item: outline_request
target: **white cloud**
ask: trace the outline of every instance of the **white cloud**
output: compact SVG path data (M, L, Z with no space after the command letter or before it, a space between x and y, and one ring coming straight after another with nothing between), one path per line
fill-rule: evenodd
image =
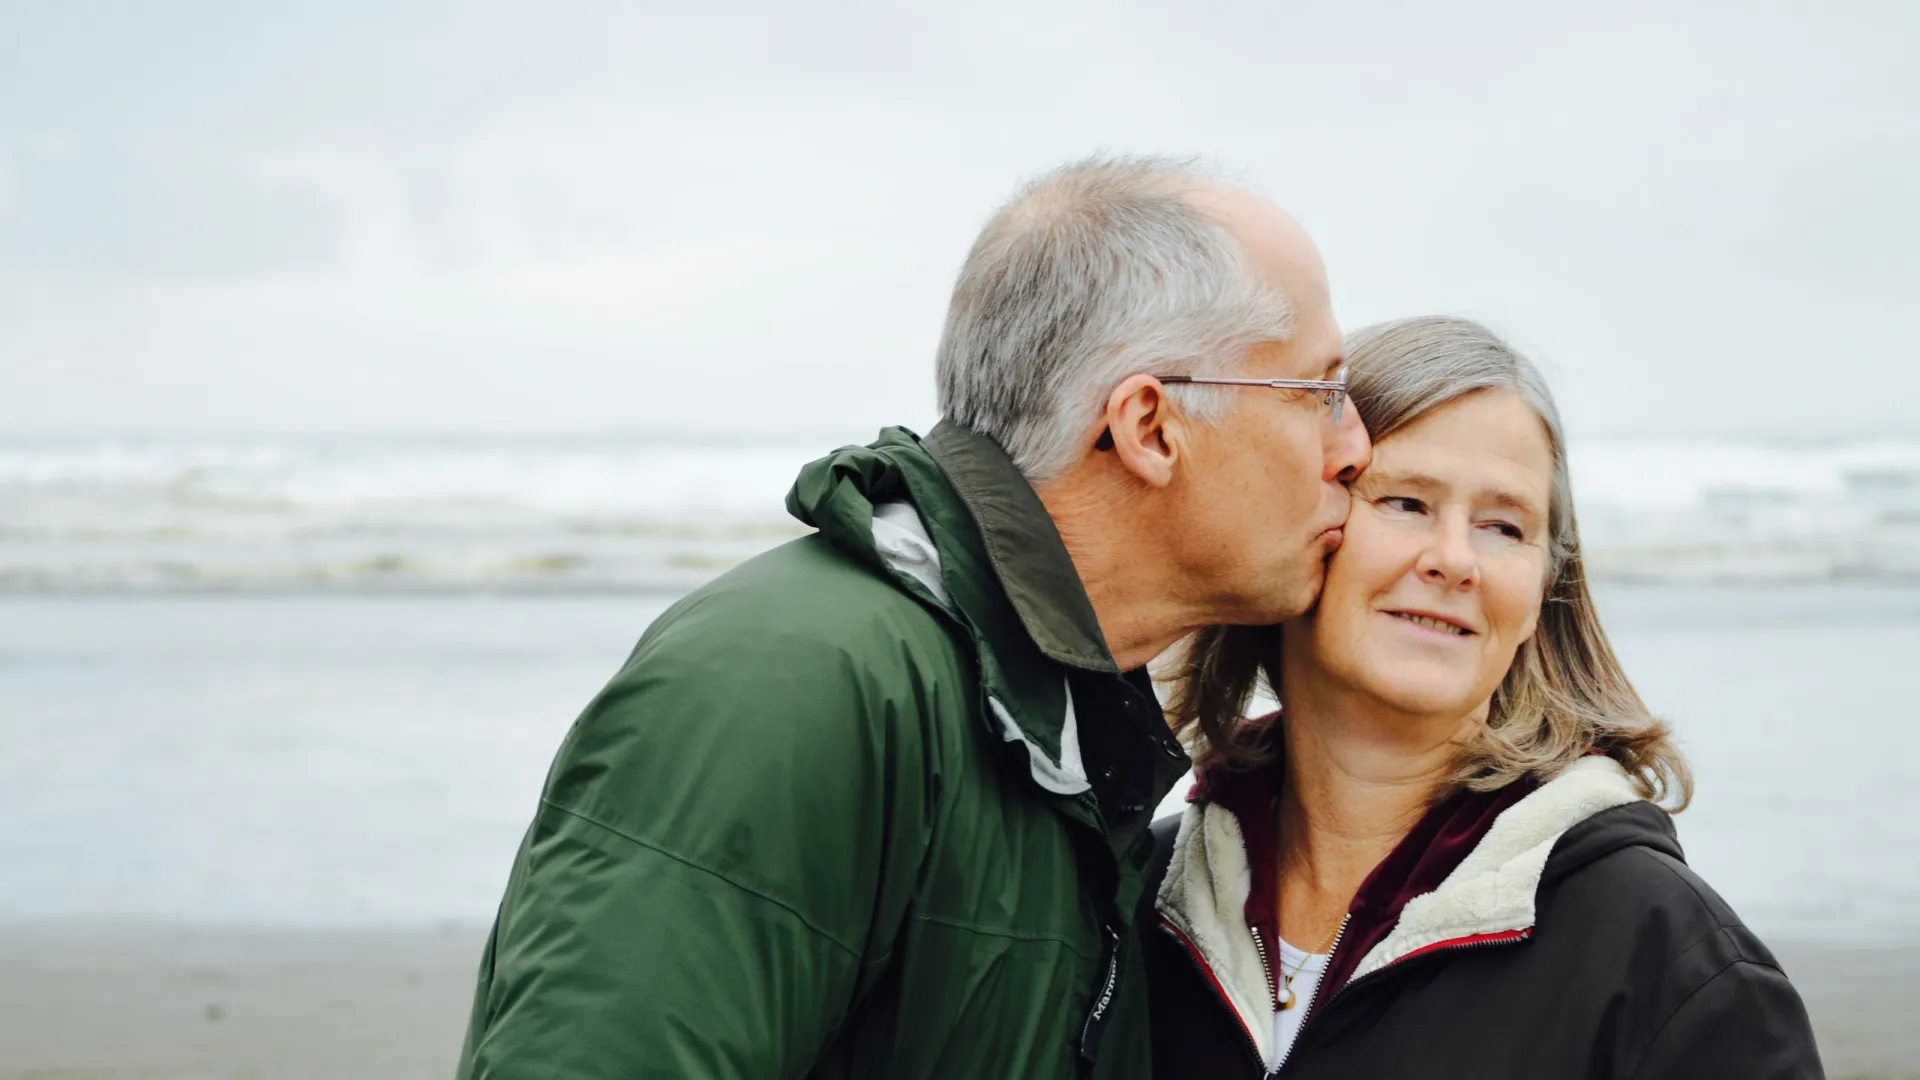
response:
M1676 6L1565 13L1518 7L1359 9L1218 3L1180 9L1067 3L756 10L674 8L636 24L609 19L589 42L554 36L526 42L524 63L471 27L462 39L489 64L376 72L369 83L305 86L298 101L393 101L391 115L345 120L320 112L261 132L181 129L226 154L230 169L301 208L319 199L338 240L327 259L218 279L36 283L32 306L3 288L0 360L0 424L297 427L570 427L621 424L792 429L926 414L932 393L929 360L952 274L979 224L1020 178L1097 147L1210 153L1302 216L1327 251L1341 317L1353 323L1424 310L1461 310L1502 326L1557 373L1575 430L1667 430L1682 424L1787 430L1855 422L1835 409L1810 410L1779 387L1835 356L1886 358L1857 422L1897 427L1920 377L1902 358L1920 345L1901 312L1920 278L1907 255L1920 235L1910 192L1920 171L1916 76L1898 55L1905 14L1834 8L1815 29L1763 6L1734 19Z

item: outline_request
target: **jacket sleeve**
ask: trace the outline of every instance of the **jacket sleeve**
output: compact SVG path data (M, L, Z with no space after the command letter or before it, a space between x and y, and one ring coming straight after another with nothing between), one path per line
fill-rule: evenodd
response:
M1632 1076L1637 1080L1789 1080L1824 1077L1808 1015L1795 989L1777 966L1752 960L1738 960L1701 984L1662 1025Z
M899 673L876 672L845 644L724 619L705 630L696 611L671 634L649 634L622 672L574 725L552 768L539 809L519 851L483 963L459 1076L503 1080L603 1077L800 1077L809 1070L886 958L924 848L929 817L919 713Z

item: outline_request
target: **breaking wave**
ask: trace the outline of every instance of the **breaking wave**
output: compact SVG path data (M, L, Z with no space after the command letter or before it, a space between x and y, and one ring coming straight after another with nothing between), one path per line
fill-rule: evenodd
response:
M684 591L743 559L805 531L784 513L783 496L797 468L827 448L821 444L663 442L632 438L530 439L338 438L40 438L0 441L0 592L361 591ZM1795 445L1757 441L1599 442L1574 447L1572 464L1591 570L1596 579L1686 583L1920 579L1920 440Z

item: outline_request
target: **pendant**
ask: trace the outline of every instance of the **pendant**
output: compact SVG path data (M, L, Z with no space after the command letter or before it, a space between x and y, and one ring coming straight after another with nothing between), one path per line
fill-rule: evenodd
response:
M1279 995L1279 1006L1282 1011L1291 1009L1295 1003L1295 997L1291 989L1290 985L1286 985L1281 988Z

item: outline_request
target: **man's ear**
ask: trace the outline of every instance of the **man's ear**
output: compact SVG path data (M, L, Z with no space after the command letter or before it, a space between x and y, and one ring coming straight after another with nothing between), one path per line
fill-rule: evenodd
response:
M1124 468L1149 486L1164 487L1171 483L1178 460L1185 449L1185 427L1173 408L1164 386L1151 375L1135 374L1122 381L1110 393L1102 416L1106 426L1100 446L1115 455Z

